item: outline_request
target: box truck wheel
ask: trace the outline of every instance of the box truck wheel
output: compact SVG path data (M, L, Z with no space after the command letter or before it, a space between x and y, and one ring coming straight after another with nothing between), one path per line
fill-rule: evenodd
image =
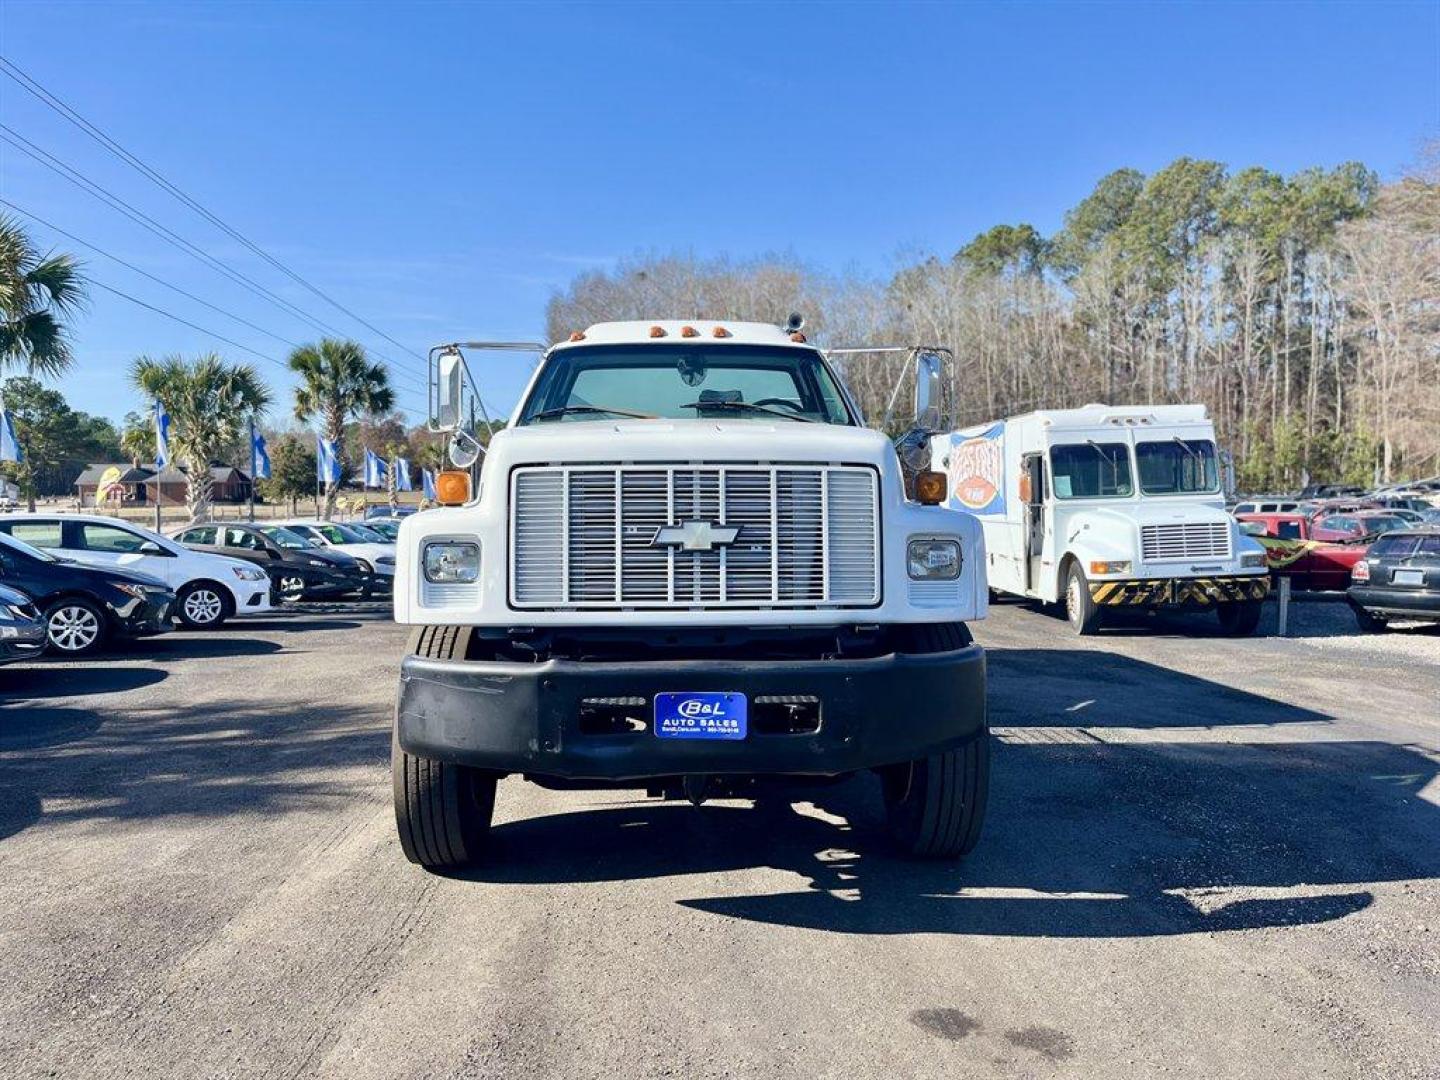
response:
M1230 636L1246 636L1252 634L1258 625L1262 612L1262 603L1258 601L1239 601L1220 604L1217 609L1217 615L1223 631Z
M971 851L979 839L987 797L989 764L989 734L987 728L961 747L881 771L888 826L893 843L906 855L928 858L958 858Z
M1065 595L1065 606L1067 617L1073 630L1079 635L1086 636L1096 633L1102 624L1103 612L1094 601L1084 574L1078 563L1072 561L1068 572Z
M412 862L431 870L452 869L476 862L482 851L492 818L497 778L492 772L411 755L399 747L398 726L392 733L392 786L397 828L404 855ZM411 651L416 655L434 659L464 659L472 633L469 627L421 627L412 638Z

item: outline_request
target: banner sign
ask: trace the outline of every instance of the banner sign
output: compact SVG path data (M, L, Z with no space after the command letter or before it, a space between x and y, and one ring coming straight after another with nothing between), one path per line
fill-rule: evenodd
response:
M980 515L1003 514L1005 510L1004 462L1003 441L1005 426L1003 421L987 427L951 433L948 455L949 507Z

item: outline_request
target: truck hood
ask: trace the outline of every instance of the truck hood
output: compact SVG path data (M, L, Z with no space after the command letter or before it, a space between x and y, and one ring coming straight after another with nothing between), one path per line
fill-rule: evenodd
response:
M490 445L491 467L503 462L505 466L557 462L673 461L712 460L742 462L843 462L879 465L893 454L890 441L882 433L866 428L768 419L720 420L608 420L544 423L502 430L495 435Z
M1087 509L1082 516L1086 519L1133 523L1139 526L1170 524L1232 524L1231 516L1222 509L1201 503L1141 504L1128 504L1124 510L1098 506Z

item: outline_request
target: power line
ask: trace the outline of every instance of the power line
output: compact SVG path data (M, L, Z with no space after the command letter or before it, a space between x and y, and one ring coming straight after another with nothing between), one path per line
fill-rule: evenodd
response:
M291 370L284 362L172 313L95 279L89 278L87 283L153 312L277 366L289 372ZM396 411L419 417L419 412L396 405Z
M129 262L71 233L6 199L0 196L1 204L60 235L132 271L214 311L293 348L301 348L300 344L274 333L156 276Z
M34 96L144 176L291 279L397 348L415 356L423 362L427 360L366 320L275 258L201 204L49 91L7 58L0 56L0 70Z
M244 287L251 292L267 300L321 332L344 337L343 331L311 316L240 272L233 269L107 190L4 124L0 122L0 138L37 162L159 237ZM418 382L417 376L397 368L394 362L382 354L376 356L391 369L397 378L402 374Z

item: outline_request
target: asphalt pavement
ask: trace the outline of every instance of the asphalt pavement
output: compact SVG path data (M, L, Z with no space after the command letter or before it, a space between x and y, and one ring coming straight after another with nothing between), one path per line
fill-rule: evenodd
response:
M911 863L884 853L877 786L867 778L796 794L796 802L657 803L625 793L554 793L512 779L501 784L491 862L460 877L431 876L404 861L393 831L387 735L405 632L379 606L337 605L242 622L218 634L170 634L100 661L0 667L0 1077L798 1077L1435 1077L1440 1074L1440 667L1428 659L1435 630L1357 640L1345 609L1332 603L1296 611L1297 639L1224 639L1208 619L1142 619L1082 641L1060 621L1026 606L1000 605L976 633L989 650L995 750L989 814L979 849L962 865Z

